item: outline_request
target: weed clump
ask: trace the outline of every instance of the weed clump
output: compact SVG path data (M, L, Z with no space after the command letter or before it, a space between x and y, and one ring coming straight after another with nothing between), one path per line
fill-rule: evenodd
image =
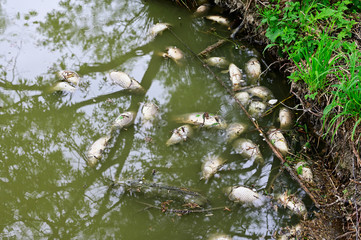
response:
M357 23L351 16L360 10L360 6L348 0L334 3L327 1L306 0L301 2L283 1L276 1L260 10L262 17L262 23L267 25L266 36L270 42L265 49L277 46L279 50L278 54L282 57L287 55L296 67L292 71L288 79L294 82L302 81L306 84L308 92L305 96L306 100L319 100L320 96L329 95L327 103L322 112L323 125L327 128L325 136L332 131L332 139L341 125L350 119L355 122L352 132L352 141L357 132L356 130L361 121L360 115L361 109L360 68L361 53L357 44L351 41L351 36L355 34L352 30Z

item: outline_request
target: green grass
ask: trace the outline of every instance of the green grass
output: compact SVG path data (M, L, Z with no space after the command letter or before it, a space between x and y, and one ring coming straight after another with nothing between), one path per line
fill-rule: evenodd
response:
M278 46L278 52L281 57L287 57L295 63L296 69L288 78L292 81L304 81L307 85L309 93L305 97L314 100L324 94L331 94L333 100L323 111L323 123L328 126L327 133L332 130L334 136L340 126L349 119L354 119L355 123L352 132L352 139L356 133L356 128L360 124L361 104L360 67L361 55L355 45L347 42L351 36L351 30L356 21L350 18L350 13L359 11L361 6L355 1L340 1L330 5L330 1L314 0L304 0L306 1L289 2L283 7L279 1L275 1L267 7L259 9L263 18L262 23L267 25L266 35L271 42L266 48Z
M356 48L355 43L343 42L344 53L342 57L345 63L345 65L339 67L340 71L337 76L339 83L332 86L337 90L332 92L334 98L330 105L325 108L323 113L324 117L323 118L325 122L329 116L333 116L332 117L329 124L328 132L333 125L338 121L336 120L342 120L337 124L336 129L338 129L342 124L342 123L351 118L355 119L355 123L352 132L352 140L353 140L357 126L360 124L361 120L360 116L361 112L361 85L360 81L361 77L361 67L360 63L361 59L361 54ZM339 107L343 110L336 114L332 114L332 110L337 107Z

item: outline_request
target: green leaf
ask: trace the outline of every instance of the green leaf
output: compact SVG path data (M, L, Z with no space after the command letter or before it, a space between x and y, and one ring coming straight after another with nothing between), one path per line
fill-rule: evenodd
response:
M328 8L323 8L320 13L316 16L316 19L322 19L330 17L334 15L336 11L332 9Z
M312 94L309 94L305 95L305 99L311 98L310 99L314 100L316 96L318 93L316 92Z
M277 29L274 31L267 31L266 35L265 33L266 37L267 37L272 41L270 42L275 42L275 41L278 37L282 35L283 31L281 29Z
M300 175L303 173L303 167L301 164L297 169L297 174Z

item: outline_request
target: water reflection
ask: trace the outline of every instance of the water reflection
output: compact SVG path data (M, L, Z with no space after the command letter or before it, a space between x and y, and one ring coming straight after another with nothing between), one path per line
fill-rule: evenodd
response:
M12 63L7 65L7 58L0 57L1 74L0 79L0 124L1 128L0 149L1 188L0 209L3 214L0 220L0 236L23 238L113 238L130 239L149 238L202 239L215 232L223 232L233 235L237 239L258 239L261 235L269 239L276 227L290 221L286 216L287 212L275 213L270 205L257 209L236 205L228 201L222 190L226 186L242 184L261 190L265 188L270 177L271 169L278 167L268 147L251 127L246 136L261 145L266 164L262 165L248 161L233 153L230 145L226 143L224 131L199 129L188 142L170 147L165 145L171 131L179 125L172 120L175 115L191 112L207 111L222 115L229 122L248 121L222 88L192 55L167 31L155 39L148 37L149 28L158 21L171 23L174 31L197 52L218 40L216 36L203 33L213 27L226 35L228 31L203 20L191 18L191 13L164 1L60 1L56 9L49 8L44 16L40 14L27 15L25 26L4 30L4 40L13 40L16 47L10 48ZM136 179L141 178L173 186L187 187L201 192L211 200L207 207L229 206L231 211L215 211L212 216L203 213L183 216L148 209L137 201L145 201L140 197L126 193L119 197L110 193L108 178ZM85 154L90 144L106 133L115 117L125 111L137 111L138 115L134 126L117 132L106 150L102 161L93 169L87 167ZM79 73L82 79L78 90L74 94L46 93L47 88L56 81L55 72L62 69L70 69ZM147 91L144 95L131 93L111 84L108 74L110 70L122 70L136 78ZM226 166L206 184L200 180L202 158L209 153L222 155L227 161ZM160 107L160 115L150 130L145 130L141 124L140 103L154 99ZM242 63L254 52L245 48L236 50L227 45L216 50L214 54ZM179 66L169 59L164 59L157 54L166 47L176 45L186 53L186 64ZM28 71L28 61L15 61L27 56L32 55L51 55L51 61L36 61ZM0 19L10 18L16 23L23 23L24 18L16 19L15 14L4 16L7 3L0 5ZM17 37L22 30L38 36L20 45ZM228 81L228 75L214 69L224 81ZM277 80L267 75L263 80L267 83ZM261 122L266 125L272 124L272 116ZM289 179L281 177L285 187ZM150 204L160 203L155 200L149 199ZM30 14L24 9L20 16ZM278 97L282 98L284 93L279 92Z

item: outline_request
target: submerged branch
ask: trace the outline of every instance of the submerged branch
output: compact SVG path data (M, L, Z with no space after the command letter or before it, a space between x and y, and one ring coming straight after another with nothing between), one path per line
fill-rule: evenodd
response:
M201 213L208 212L216 210L228 210L229 208L225 206L221 207L217 207L205 209L186 209L188 208L182 209L168 209L163 207L159 207L151 204L139 201L135 201L146 206L149 208L154 208L162 211L163 212L177 213L182 214L197 213Z
M198 56L205 56L214 50L222 45L226 42L228 41L224 39L221 39L219 40L215 43L209 46L199 53Z

